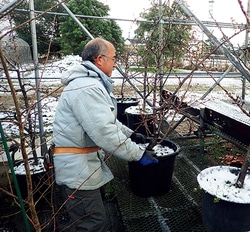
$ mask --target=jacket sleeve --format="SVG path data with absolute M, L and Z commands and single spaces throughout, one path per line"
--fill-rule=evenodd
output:
M 128 137 L 130 137 L 133 132 L 133 130 L 132 130 L 123 124 L 117 119 L 116 118 L 116 123 L 118 127 L 120 127 L 122 132 Z
M 131 141 L 128 137 L 133 132 L 128 128 L 123 126 L 115 117 L 112 111 L 114 108 L 109 96 L 105 91 L 97 86 L 91 86 L 82 88 L 77 95 L 76 99 L 72 103 L 72 110 L 82 128 L 88 135 L 94 143 L 108 153 L 113 154 L 121 158 L 129 161 L 138 160 L 143 156 L 144 150 L 140 148 L 140 146 Z

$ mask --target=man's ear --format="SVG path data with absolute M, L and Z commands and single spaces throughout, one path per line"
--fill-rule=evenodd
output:
M 94 64 L 99 67 L 100 66 L 102 66 L 102 57 L 103 56 L 99 55 L 94 59 Z

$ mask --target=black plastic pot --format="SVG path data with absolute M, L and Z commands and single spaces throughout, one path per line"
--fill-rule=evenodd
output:
M 150 113 L 132 113 L 128 112 L 128 108 L 129 109 L 128 107 L 126 111 L 125 109 L 125 113 L 127 117 L 127 126 L 134 131 L 135 131 L 142 134 L 147 136 L 150 137 L 154 134 L 154 115 Z
M 137 195 L 143 197 L 157 196 L 161 196 L 165 194 L 170 190 L 174 168 L 175 159 L 178 154 L 180 149 L 178 145 L 173 142 L 168 140 L 164 140 L 160 145 L 171 147 L 174 151 L 174 152 L 162 157 L 157 157 L 159 162 L 157 164 L 145 166 L 142 165 L 138 162 L 132 161 L 134 162 L 129 162 L 129 172 L 130 184 L 132 192 Z
M 37 200 L 41 197 L 39 196 L 44 196 L 49 192 L 48 187 L 48 180 L 49 182 L 48 176 L 46 171 L 41 171 L 38 173 L 35 172 L 31 174 L 32 182 L 33 189 L 34 199 Z M 15 172 L 18 183 L 21 195 L 23 199 L 26 199 L 28 195 L 27 191 L 27 187 L 26 174 L 20 174 L 16 173 Z M 19 165 L 24 162 L 21 160 L 22 161 L 18 161 L 14 162 L 14 168 L 19 166 Z M 32 161 L 33 159 L 34 158 L 29 158 L 29 161 Z
M 131 106 L 137 106 L 139 102 L 136 98 L 118 98 L 116 99 L 117 101 L 117 119 L 122 123 L 125 125 L 127 125 L 127 118 L 125 113 L 125 109 Z
M 214 202 L 215 196 L 214 196 L 203 190 L 202 191 L 202 211 L 203 223 L 205 227 L 208 232 L 243 232 L 250 231 L 250 219 L 249 221 L 250 204 L 246 204 L 230 202 L 223 200 L 219 199 L 218 201 Z

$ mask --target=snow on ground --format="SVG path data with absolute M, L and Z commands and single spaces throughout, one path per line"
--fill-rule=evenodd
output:
M 42 65 L 39 70 L 39 77 L 41 77 L 41 83 L 42 87 L 51 86 L 60 86 L 60 79 L 61 75 L 71 67 L 76 64 L 81 63 L 81 56 L 67 56 L 62 59 L 52 62 L 48 62 L 45 67 Z M 193 78 L 191 86 L 192 86 L 192 90 L 190 90 L 186 96 L 185 101 L 193 103 L 198 102 L 203 95 L 215 82 L 210 78 Z M 55 98 L 50 97 L 42 100 L 43 122 L 45 132 L 52 132 L 52 122 L 54 117 L 57 101 Z M 235 78 L 226 78 L 221 81 L 221 85 L 226 88 L 230 90 L 232 89 L 232 94 L 235 96 L 241 96 L 242 80 Z M 229 99 L 224 91 L 218 89 L 210 93 L 206 99 L 218 99 L 224 101 Z M 34 71 L 29 71 L 33 68 L 28 65 L 22 69 L 22 73 L 25 80 L 31 82 L 35 82 Z M 7 134 L 18 135 L 18 128 L 14 126 L 7 123 L 2 123 L 4 130 L 9 132 Z M 114 85 L 121 85 L 122 81 L 122 77 L 120 73 L 116 70 L 114 70 L 112 76 L 114 81 Z M 170 78 L 167 83 L 167 85 L 174 85 L 178 84 L 178 78 Z M 246 101 L 250 102 L 250 87 L 248 82 L 248 85 L 246 89 Z M 17 77 L 15 72 L 10 72 L 10 74 L 13 79 Z M 7 116 L 0 112 L 0 118 Z M 179 96 L 183 95 L 185 91 L 180 91 Z M 4 81 L 4 76 L 0 76 L 0 80 Z M 132 81 L 133 85 L 138 83 L 136 81 Z

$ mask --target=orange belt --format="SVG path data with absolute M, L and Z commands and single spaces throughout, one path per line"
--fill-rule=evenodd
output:
M 54 150 L 54 154 L 72 153 L 75 154 L 87 154 L 92 152 L 96 152 L 101 148 L 97 147 L 88 147 L 84 148 L 70 147 L 55 147 Z

